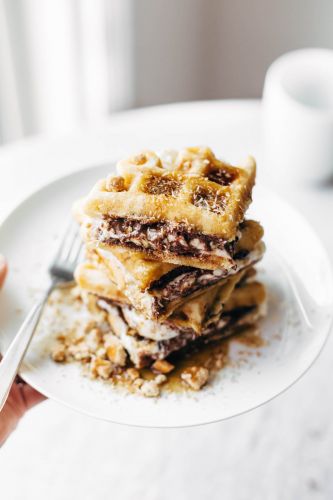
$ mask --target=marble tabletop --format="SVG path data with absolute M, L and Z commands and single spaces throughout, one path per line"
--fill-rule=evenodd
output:
M 191 499 L 264 500 L 333 499 L 333 399 L 330 387 L 333 373 L 333 341 L 331 337 L 314 367 L 293 387 L 275 400 L 252 412 L 230 420 L 197 428 L 166 430 L 131 428 L 95 420 L 79 414 L 50 400 L 30 411 L 0 452 L 0 497 L 6 500 L 52 500 L 131 499 L 150 500 Z M 231 162 L 250 153 L 258 158 L 259 181 L 277 190 L 303 213 L 321 238 L 332 259 L 333 253 L 333 186 L 290 185 L 286 179 L 272 185 L 269 165 L 264 162 L 261 140 L 260 101 L 211 101 L 157 107 L 125 112 L 97 122 L 86 124 L 70 136 L 62 137 L 38 136 L 0 148 L 0 215 L 2 219 L 22 198 L 51 180 L 83 167 L 108 162 L 130 151 L 145 148 L 174 147 L 206 143 Z

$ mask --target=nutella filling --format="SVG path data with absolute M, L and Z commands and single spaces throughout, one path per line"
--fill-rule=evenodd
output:
M 232 263 L 235 242 L 228 242 L 215 236 L 210 236 L 196 232 L 190 229 L 183 224 L 175 224 L 159 222 L 151 223 L 144 223 L 140 221 L 121 218 L 112 218 L 104 216 L 104 218 L 97 230 L 97 237 L 100 242 L 107 244 L 121 244 L 133 248 L 139 248 L 149 252 L 165 252 L 172 253 L 176 255 L 193 256 L 204 258 L 208 255 L 214 255 L 227 258 Z
M 162 309 L 170 302 L 189 295 L 200 289 L 203 289 L 212 285 L 228 275 L 228 270 L 223 269 L 209 270 L 181 266 L 163 276 L 158 280 L 152 283 L 150 287 L 150 290 L 155 296 L 158 295 L 158 302 Z M 236 270 L 236 263 L 233 269 Z
M 117 310 L 123 322 L 128 328 L 131 334 L 126 333 L 124 337 L 128 336 L 133 342 L 132 347 L 136 352 L 136 362 L 137 366 L 142 367 L 149 365 L 156 359 L 164 359 L 171 354 L 183 349 L 193 348 L 212 341 L 216 341 L 233 333 L 233 330 L 228 329 L 257 308 L 256 306 L 248 306 L 232 310 L 226 314 L 222 313 L 210 326 L 203 330 L 202 334 L 199 336 L 190 328 L 175 328 L 175 335 L 168 339 L 162 340 L 153 340 L 141 336 L 139 332 L 132 329 L 133 325 L 129 323 L 126 314 L 124 314 L 120 306 Z M 109 305 L 114 308 L 114 303 L 107 299 L 101 297 L 98 302 L 98 306 L 102 309 L 109 310 Z M 119 336 L 119 331 L 114 333 Z M 165 324 L 170 325 L 167 321 Z
M 192 332 L 183 332 L 178 336 L 169 340 L 161 341 L 157 342 L 158 346 L 158 352 L 153 355 L 146 356 L 145 362 L 150 363 L 156 359 L 164 359 L 171 354 L 179 351 L 184 348 L 188 349 L 192 349 L 199 346 L 213 341 L 217 341 L 234 333 L 231 327 L 238 322 L 243 316 L 246 317 L 246 314 L 256 310 L 255 305 L 230 312 L 228 315 L 221 316 L 220 321 L 211 328 L 208 328 L 199 336 Z
M 181 355 L 188 351 L 198 348 L 208 343 L 218 341 L 234 333 L 233 326 L 237 324 L 242 318 L 256 309 L 254 305 L 253 307 L 245 307 L 240 310 L 235 311 L 235 314 L 232 312 L 224 316 L 222 315 L 219 322 L 212 327 L 207 329 L 199 336 L 192 331 L 179 331 L 179 335 L 168 340 L 152 342 L 155 347 L 152 351 L 147 350 L 143 347 L 138 349 L 138 357 L 140 366 L 148 366 L 157 359 L 163 359 L 167 358 L 171 355 Z M 144 340 L 137 334 L 137 340 Z

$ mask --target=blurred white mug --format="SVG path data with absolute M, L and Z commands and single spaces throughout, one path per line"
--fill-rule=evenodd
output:
M 312 48 L 288 53 L 277 59 L 270 67 L 266 75 L 263 96 L 263 126 L 265 158 L 269 168 L 276 179 L 307 181 L 325 181 L 333 178 L 333 51 L 326 49 L 320 49 Z

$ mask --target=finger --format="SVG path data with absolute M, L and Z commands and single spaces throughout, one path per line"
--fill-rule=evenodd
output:
M 0 253 L 0 288 L 2 287 L 6 277 L 7 271 L 8 270 L 7 263 L 4 257 Z
M 25 401 L 26 407 L 27 410 L 46 399 L 46 397 L 28 385 L 22 385 L 21 390 L 22 393 Z

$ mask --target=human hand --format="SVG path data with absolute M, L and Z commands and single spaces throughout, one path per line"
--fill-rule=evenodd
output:
M 13 385 L 11 389 L 7 400 L 0 414 L 0 447 L 16 427 L 18 423 L 26 411 L 38 403 L 45 399 L 45 397 L 34 389 L 25 383 L 17 376 L 17 380 Z M 7 272 L 7 264 L 3 256 L 0 254 L 0 288 L 1 288 L 5 280 Z
M 0 289 L 1 289 L 4 283 L 7 273 L 7 264 L 5 259 L 0 253 Z

